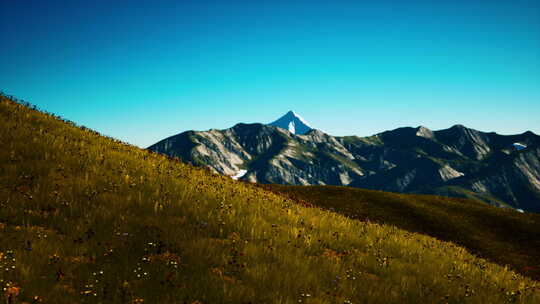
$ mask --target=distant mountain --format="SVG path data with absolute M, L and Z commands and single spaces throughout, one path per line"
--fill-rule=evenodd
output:
M 151 146 L 150 150 L 169 155 L 200 166 L 206 166 L 219 173 L 252 182 L 303 185 L 340 185 L 397 192 L 435 194 L 458 197 L 475 198 L 496 206 L 509 207 L 540 213 L 540 136 L 530 132 L 517 135 L 505 136 L 494 133 L 487 133 L 457 125 L 445 130 L 433 131 L 421 126 L 416 128 L 406 127 L 366 137 L 349 136 L 335 137 L 311 127 L 292 111 L 270 125 L 256 124 L 238 124 L 226 130 L 189 131 L 167 138 Z M 288 131 L 289 124 L 296 133 Z
M 302 135 L 308 132 L 312 129 L 308 122 L 301 117 L 293 111 L 289 111 L 283 116 L 277 120 L 269 124 L 269 125 L 281 128 L 289 131 L 294 134 Z

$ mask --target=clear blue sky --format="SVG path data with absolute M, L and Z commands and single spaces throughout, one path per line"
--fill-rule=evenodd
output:
M 0 90 L 24 99 L 44 109 L 113 137 L 144 147 L 168 136 L 190 129 L 228 128 L 238 122 L 270 122 L 290 110 L 299 113 L 314 126 L 334 135 L 369 135 L 397 127 L 423 125 L 433 129 L 442 129 L 458 123 L 477 129 L 505 134 L 520 133 L 529 130 L 540 134 L 540 0 L 368 1 L 296 1 L 292 0 L 256 1 L 119 1 L 50 1 L 0 0 Z

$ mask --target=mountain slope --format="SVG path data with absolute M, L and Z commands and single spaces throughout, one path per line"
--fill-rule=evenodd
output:
M 334 137 L 313 128 L 303 135 L 297 135 L 280 128 L 258 124 L 239 124 L 229 129 L 182 133 L 163 140 L 149 147 L 150 150 L 181 158 L 185 161 L 210 168 L 219 173 L 232 176 L 243 170 L 248 171 L 241 179 L 253 182 L 301 185 L 342 185 L 396 192 L 437 194 L 478 199 L 493 205 L 518 208 L 533 212 L 540 212 L 540 168 L 538 164 L 538 150 L 540 146 L 540 137 L 531 132 L 510 136 L 481 132 L 458 125 L 445 130 L 432 131 L 424 127 L 412 128 L 401 128 L 368 137 Z
M 509 301 L 531 303 L 540 301 L 538 283 L 499 266 L 475 257 L 456 245 L 392 227 L 357 221 L 315 208 L 306 208 L 285 198 L 117 141 L 16 104 L 0 95 L 0 140 L 5 146 L 0 151 L 0 281 L 6 303 L 30 302 L 59 303 L 296 303 L 415 303 L 419 302 L 502 303 Z
M 316 206 L 343 214 L 352 218 L 392 225 L 409 231 L 427 234 L 442 240 L 454 242 L 483 257 L 510 267 L 515 270 L 536 279 L 540 278 L 540 215 L 533 213 L 523 214 L 507 209 L 495 208 L 473 200 L 461 199 L 427 195 L 407 195 L 348 187 L 322 186 L 292 186 L 272 184 L 260 186 L 284 195 L 298 202 L 308 202 Z

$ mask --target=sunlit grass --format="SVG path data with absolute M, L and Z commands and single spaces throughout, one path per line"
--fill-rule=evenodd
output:
M 258 185 L 264 188 L 284 195 L 300 203 L 305 202 L 318 207 L 338 212 L 351 218 L 391 225 L 410 231 L 427 234 L 442 240 L 454 242 L 483 257 L 502 265 L 507 265 L 514 270 L 534 279 L 540 278 L 540 215 L 533 213 L 520 213 L 510 209 L 493 207 L 475 200 L 429 195 L 418 195 L 394 193 L 348 187 L 324 186 Z
M 316 208 L 309 208 L 278 195 L 107 138 L 87 129 L 82 129 L 0 97 L 0 143 L 0 244 L 0 286 L 6 303 L 286 303 L 498 303 L 512 302 L 531 303 L 540 301 L 538 283 L 499 266 L 473 256 L 461 247 L 394 227 L 359 221 Z

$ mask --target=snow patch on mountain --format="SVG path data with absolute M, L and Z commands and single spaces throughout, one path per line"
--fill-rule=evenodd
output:
M 523 144 L 519 143 L 513 143 L 513 147 L 518 151 L 522 150 L 526 148 L 527 148 L 527 146 Z
M 247 170 L 239 170 L 237 174 L 233 176 L 231 176 L 232 179 L 237 180 L 242 177 L 247 173 Z
M 295 131 L 295 126 L 294 122 L 290 121 L 292 122 L 289 122 L 288 128 L 289 132 L 293 133 L 294 135 Z

